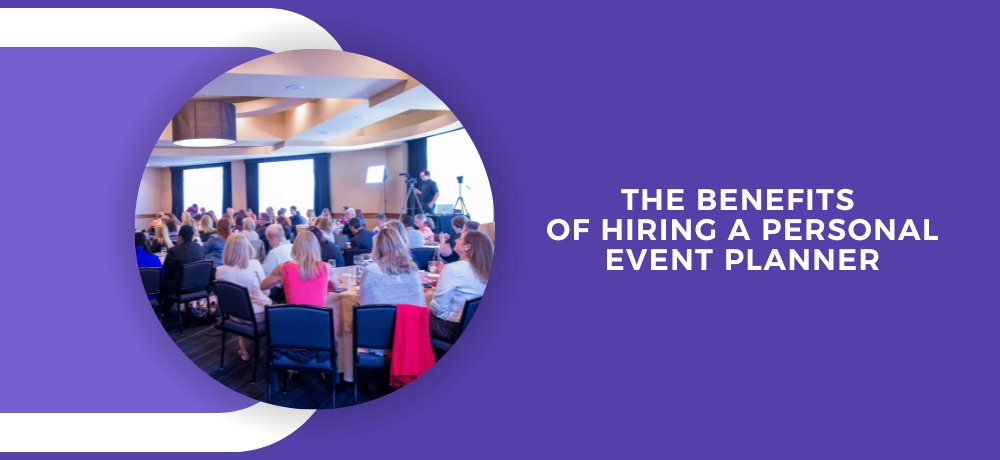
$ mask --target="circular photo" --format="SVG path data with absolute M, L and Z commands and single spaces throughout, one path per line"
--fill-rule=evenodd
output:
M 304 50 L 268 55 L 236 67 L 208 83 L 173 115 L 151 153 L 138 190 L 135 217 L 135 247 L 140 276 L 154 317 L 191 361 L 220 383 L 250 398 L 292 408 L 335 408 L 355 405 L 393 393 L 428 371 L 465 335 L 486 291 L 494 253 L 495 227 L 491 189 L 483 163 L 468 133 L 446 104 L 418 81 L 398 69 L 364 56 L 340 51 Z

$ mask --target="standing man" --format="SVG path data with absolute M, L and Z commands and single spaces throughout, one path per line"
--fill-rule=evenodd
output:
M 434 207 L 439 195 L 439 191 L 436 182 L 430 179 L 430 174 L 428 170 L 425 170 L 420 172 L 420 182 L 415 190 L 423 207 L 423 213 L 428 214 L 434 214 Z M 415 214 L 421 214 L 420 210 L 417 210 Z

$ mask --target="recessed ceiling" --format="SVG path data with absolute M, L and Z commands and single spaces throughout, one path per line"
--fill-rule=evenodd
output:
M 220 100 L 237 104 L 237 144 L 222 148 L 188 148 L 173 146 L 169 125 L 158 140 L 148 163 L 152 166 L 181 166 L 274 156 L 326 152 L 345 152 L 399 144 L 403 141 L 457 128 L 461 125 L 444 103 L 425 87 L 404 73 L 376 60 L 345 52 L 320 50 L 302 50 L 269 55 L 240 66 L 210 82 L 193 99 Z M 303 89 L 293 91 L 286 88 L 299 84 Z

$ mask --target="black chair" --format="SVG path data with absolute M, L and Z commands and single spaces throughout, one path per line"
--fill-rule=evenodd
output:
M 354 367 L 354 403 L 357 404 L 358 392 L 358 385 L 361 370 L 380 370 L 389 369 L 391 362 L 391 358 L 370 352 L 358 353 L 358 347 L 390 350 L 393 345 L 396 310 L 396 305 L 376 305 L 360 306 L 354 305 L 353 310 L 353 326 L 354 330 L 352 348 Z
M 159 286 L 161 278 L 161 268 L 151 267 L 138 268 L 146 295 L 157 295 L 159 292 Z M 159 311 L 160 305 L 156 297 L 149 299 L 150 304 L 154 309 L 158 317 L 162 322 Z
M 331 407 L 336 407 L 336 389 L 339 373 L 336 363 L 337 358 L 335 341 L 333 311 L 329 309 L 302 305 L 282 305 L 266 308 L 268 347 L 267 365 L 268 387 L 268 403 L 271 403 L 271 388 L 272 372 L 286 370 L 330 374 L 332 388 Z M 285 357 L 275 358 L 272 350 L 276 348 L 289 348 L 330 352 L 330 361 L 322 363 L 315 359 L 305 364 Z
M 255 384 L 260 348 L 260 338 L 266 334 L 266 323 L 259 324 L 254 313 L 249 293 L 245 287 L 232 283 L 218 280 L 214 284 L 218 302 L 219 311 L 222 320 L 218 328 L 222 331 L 222 342 L 220 364 L 220 370 L 223 369 L 225 352 L 226 338 L 227 332 L 254 340 L 253 371 L 250 383 Z M 244 321 L 241 323 L 233 320 L 233 318 Z
M 427 270 L 429 262 L 433 257 L 435 253 L 436 249 L 434 248 L 414 248 L 410 250 L 414 261 L 417 265 L 420 270 Z
M 366 254 L 370 254 L 372 251 L 372 249 L 362 248 L 351 248 L 343 251 L 344 258 L 345 262 L 345 266 L 355 266 L 353 259 L 355 255 Z
M 197 261 L 182 266 L 181 271 L 181 283 L 178 291 L 164 294 L 164 298 L 171 301 L 177 305 L 179 325 L 181 335 L 183 335 L 183 320 L 180 305 L 186 302 L 190 302 L 203 299 L 208 299 L 210 278 L 213 266 L 213 261 Z M 164 318 L 167 312 L 163 312 Z
M 475 313 L 481 301 L 482 297 L 467 300 L 464 306 L 461 321 L 461 325 L 455 340 L 457 341 L 467 327 Z M 443 353 L 448 351 L 453 346 L 455 342 L 450 342 L 439 340 L 433 337 L 430 340 L 433 348 L 439 350 Z

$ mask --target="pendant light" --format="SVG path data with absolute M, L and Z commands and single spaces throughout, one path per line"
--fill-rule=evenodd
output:
M 193 100 L 187 102 L 174 117 L 172 121 L 173 143 L 178 146 L 191 147 L 214 147 L 230 145 L 236 143 L 236 109 L 234 104 L 222 101 L 202 100 Z

